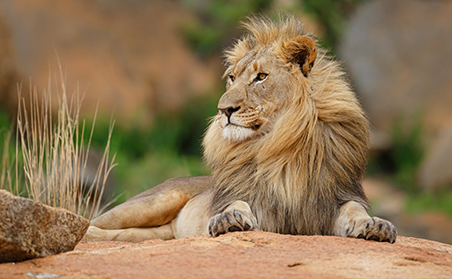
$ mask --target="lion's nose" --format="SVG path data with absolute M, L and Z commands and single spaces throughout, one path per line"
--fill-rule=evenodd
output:
M 225 108 L 219 108 L 219 110 L 229 118 L 232 114 L 240 109 L 240 107 L 235 107 L 237 108 L 232 107 L 229 107 Z

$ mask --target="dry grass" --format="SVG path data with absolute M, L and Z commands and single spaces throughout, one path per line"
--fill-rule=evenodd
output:
M 3 155 L 0 188 L 9 190 L 15 194 L 21 194 L 51 206 L 64 208 L 90 219 L 98 215 L 102 210 L 100 201 L 104 191 L 106 180 L 114 165 L 114 157 L 110 156 L 109 150 L 114 121 L 110 122 L 109 137 L 102 158 L 95 175 L 88 184 L 86 180 L 88 159 L 90 145 L 94 127 L 91 129 L 88 142 L 84 142 L 85 135 L 85 121 L 80 121 L 80 110 L 83 99 L 78 93 L 78 88 L 69 101 L 64 76 L 60 68 L 60 82 L 52 86 L 49 78 L 49 84 L 40 97 L 35 87 L 30 86 L 30 95 L 27 103 L 21 94 L 22 88 L 18 87 L 19 96 L 15 156 L 15 161 L 11 162 L 8 151 L 11 135 L 6 139 Z M 52 95 L 57 97 L 58 109 L 57 113 L 52 113 Z M 97 109 L 94 118 L 95 120 L 97 113 Z

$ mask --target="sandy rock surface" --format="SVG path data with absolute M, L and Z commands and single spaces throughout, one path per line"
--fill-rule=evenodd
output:
M 0 278 L 452 278 L 452 246 L 433 241 L 404 237 L 399 237 L 395 244 L 381 243 L 359 239 L 318 236 L 291 236 L 257 231 L 230 233 L 214 238 L 205 235 L 176 240 L 166 241 L 155 240 L 134 244 L 130 243 L 112 242 L 79 243 L 74 251 L 45 258 L 31 260 L 19 263 L 0 264 Z

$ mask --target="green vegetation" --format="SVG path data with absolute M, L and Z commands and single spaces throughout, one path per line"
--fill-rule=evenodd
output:
M 254 14 L 264 13 L 271 16 L 277 15 L 278 10 L 274 8 L 274 1 L 270 0 L 248 0 L 244 1 L 238 0 L 229 1 L 225 0 L 201 1 L 190 1 L 186 0 L 181 3 L 191 10 L 196 16 L 195 20 L 181 24 L 181 32 L 185 40 L 193 51 L 203 58 L 219 52 L 225 46 L 231 45 L 231 42 L 241 34 L 238 27 L 238 22 L 245 19 L 245 17 Z M 319 39 L 319 43 L 326 49 L 332 50 L 333 52 L 343 34 L 347 21 L 357 6 L 368 0 L 299 0 L 298 2 L 292 3 L 293 7 L 286 7 L 286 12 L 293 12 L 302 11 L 311 15 L 319 26 L 323 27 L 325 34 Z
M 164 181 L 169 178 L 176 177 L 205 175 L 209 174 L 209 170 L 204 165 L 202 159 L 201 140 L 210 118 L 217 113 L 216 104 L 220 94 L 208 94 L 188 101 L 186 106 L 177 114 L 159 112 L 156 116 L 151 127 L 147 129 L 132 124 L 128 125 L 117 124 L 111 140 L 111 151 L 116 154 L 115 162 L 118 164 L 113 173 L 116 182 L 115 192 L 119 194 L 124 193 L 116 203 L 120 203 L 140 192 L 150 188 Z M 93 135 L 92 142 L 94 147 L 101 148 L 105 145 L 108 121 L 99 119 L 96 123 L 96 131 Z M 92 124 L 88 124 L 86 128 L 90 129 Z
M 357 5 L 368 0 L 340 0 L 342 1 L 334 0 L 300 0 L 304 11 L 314 16 L 317 21 L 318 22 L 325 27 L 325 36 L 319 40 L 321 45 L 328 49 L 334 50 L 343 34 L 347 21 Z
M 12 169 L 13 159 L 14 149 L 11 143 L 11 121 L 8 114 L 5 111 L 0 109 L 0 156 L 1 160 L 0 167 L 0 189 L 6 189 L 13 193 L 19 193 L 18 189 L 13 189 L 13 185 L 16 184 L 11 175 Z
M 408 212 L 417 213 L 429 210 L 444 212 L 452 216 L 452 191 L 449 186 L 430 192 L 420 187 L 418 179 L 419 170 L 425 154 L 425 147 L 422 140 L 424 131 L 423 124 L 423 114 L 418 111 L 404 117 L 398 117 L 393 124 L 391 139 L 392 145 L 390 150 L 377 155 L 371 156 L 368 167 L 368 174 L 372 176 L 384 176 L 389 178 L 393 185 L 402 190 L 407 194 L 407 199 L 406 208 Z
M 452 217 L 452 191 L 449 189 L 441 189 L 435 192 L 423 192 L 413 193 L 409 194 L 407 199 L 406 208 L 409 212 L 414 213 L 421 213 L 425 211 L 433 211 L 446 213 Z
M 241 34 L 237 34 L 237 23 L 252 13 L 269 12 L 273 0 L 247 0 L 249 1 L 235 0 L 231 1 L 225 0 L 213 0 L 211 1 L 181 1 L 185 6 L 194 12 L 196 16 L 196 20 L 189 22 L 184 22 L 181 28 L 182 34 L 190 47 L 195 53 L 202 57 L 207 57 L 220 50 L 226 45 L 230 45 L 231 39 Z
M 392 134 L 392 153 L 395 170 L 394 178 L 397 186 L 409 193 L 418 193 L 420 190 L 417 179 L 417 174 L 423 158 L 424 156 L 424 151 L 425 147 L 421 143 L 423 131 L 421 114 L 415 113 L 414 117 L 410 117 L 411 121 L 400 118 L 395 121 Z

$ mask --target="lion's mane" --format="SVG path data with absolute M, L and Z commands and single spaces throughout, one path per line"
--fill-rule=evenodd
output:
M 332 234 L 334 221 L 337 217 L 339 206 L 348 201 L 357 201 L 368 209 L 368 203 L 363 191 L 361 184 L 365 171 L 369 141 L 368 122 L 359 103 L 350 88 L 349 84 L 339 63 L 328 58 L 320 48 L 308 79 L 296 74 L 293 84 L 285 85 L 290 90 L 292 100 L 276 115 L 272 118 L 273 128 L 268 134 L 238 143 L 221 137 L 221 129 L 213 120 L 206 133 L 203 142 L 205 160 L 213 170 L 214 192 L 211 207 L 211 214 L 219 213 L 233 201 L 242 200 L 249 204 L 262 230 L 281 233 L 300 234 Z M 229 70 L 248 52 L 254 49 L 273 47 L 273 55 L 284 58 L 283 48 L 279 47 L 292 38 L 301 35 L 312 36 L 303 32 L 303 25 L 294 17 L 289 16 L 276 22 L 264 18 L 252 17 L 245 26 L 249 33 L 240 39 L 230 50 L 226 51 L 226 65 Z M 281 64 L 290 72 L 297 68 Z

